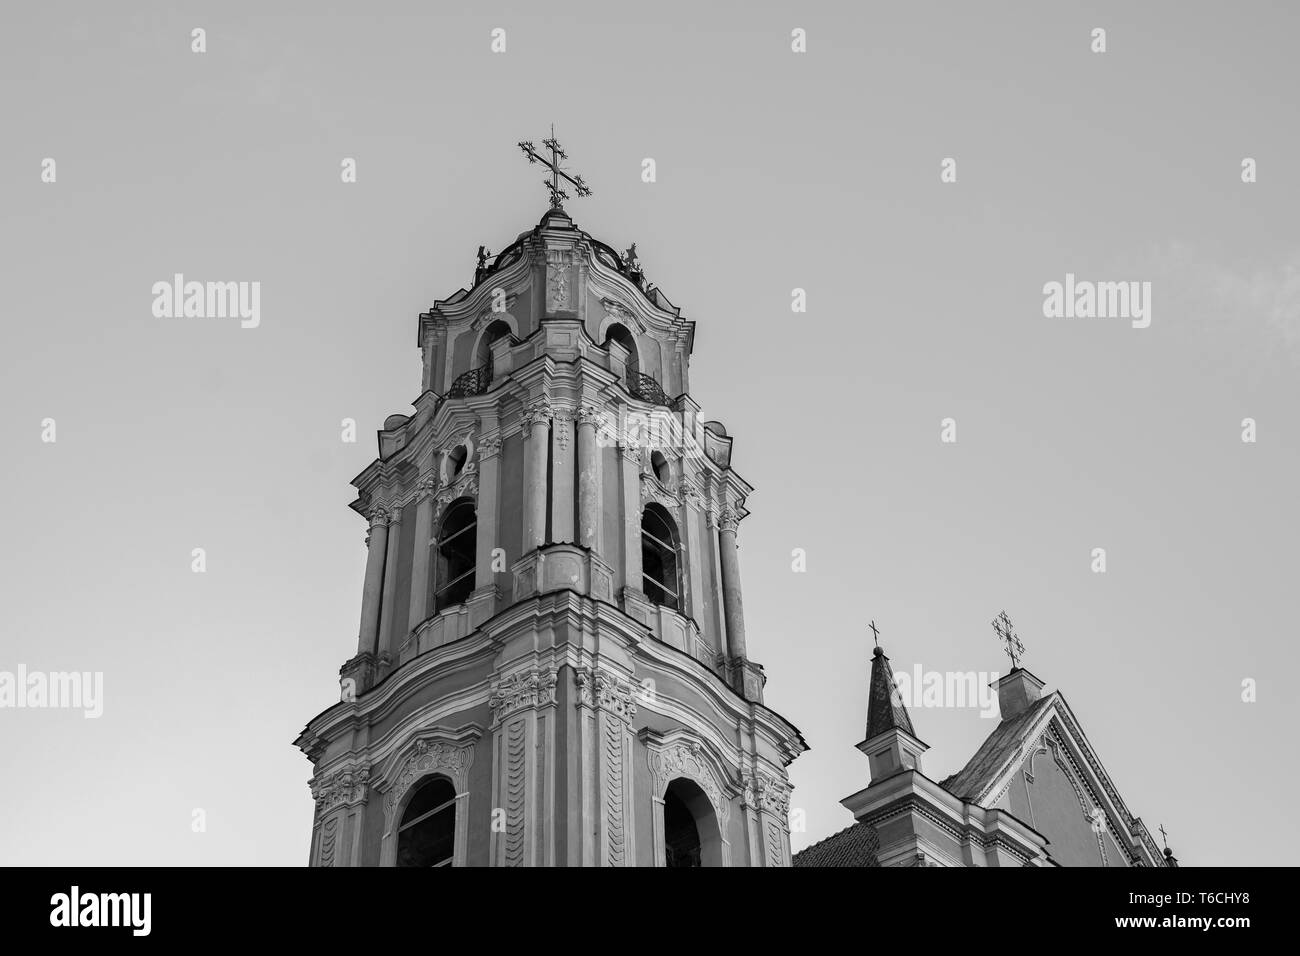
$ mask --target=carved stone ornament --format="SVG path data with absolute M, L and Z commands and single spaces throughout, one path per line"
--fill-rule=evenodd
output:
M 502 438 L 499 431 L 494 433 L 481 437 L 478 448 L 480 460 L 485 460 L 499 454 L 502 446 Z
M 547 254 L 547 311 L 566 310 L 572 308 L 571 297 L 572 291 L 569 274 L 572 256 L 567 250 L 550 250 Z
M 650 501 L 656 502 L 671 510 L 676 510 L 681 502 L 670 493 L 653 477 L 645 473 L 641 473 L 641 501 L 643 505 Z
M 729 805 L 699 743 L 680 741 L 661 748 L 653 747 L 648 749 L 648 760 L 650 769 L 655 779 L 655 792 L 658 796 L 665 793 L 670 782 L 679 777 L 687 777 L 698 785 L 704 792 L 712 805 L 725 833 Z
M 717 515 L 717 521 L 720 531 L 733 533 L 738 529 L 739 519 L 736 513 L 730 508 L 725 508 Z
M 678 488 L 679 497 L 683 502 L 694 506 L 698 508 L 702 506 L 703 496 L 693 482 L 683 478 L 680 482 Z
M 637 710 L 634 700 L 637 691 L 632 683 L 620 676 L 603 670 L 583 666 L 576 669 L 575 678 L 578 692 L 576 706 L 589 706 L 596 709 L 609 711 L 622 720 L 631 723 Z
M 557 673 L 553 670 L 535 670 L 512 674 L 492 684 L 488 703 L 493 713 L 493 727 L 497 726 L 510 715 L 522 709 L 533 708 L 556 702 Z
M 526 408 L 522 416 L 522 421 L 525 438 L 530 438 L 533 426 L 539 424 L 549 424 L 554 415 L 551 405 L 545 400 L 541 400 L 532 403 Z
M 792 789 L 788 783 L 772 775 L 761 773 L 757 773 L 745 778 L 744 799 L 747 806 L 776 815 L 784 821 L 788 817 L 790 798 Z
M 572 434 L 572 424 L 575 418 L 573 409 L 561 406 L 554 409 L 553 416 L 557 445 L 563 450 L 568 448 Z
M 432 496 L 436 491 L 438 484 L 436 476 L 432 474 L 426 474 L 419 479 L 416 486 L 418 498 L 426 498 Z
M 602 298 L 601 305 L 607 317 L 627 327 L 632 331 L 643 334 L 646 332 L 646 328 L 637 315 L 625 306 L 613 299 Z
M 337 806 L 360 802 L 365 799 L 371 771 L 368 765 L 344 769 L 335 773 L 313 779 L 310 785 L 318 816 L 324 815 Z
M 391 818 L 411 787 L 426 775 L 432 773 L 441 773 L 451 779 L 457 791 L 463 791 L 467 784 L 467 774 L 474 755 L 474 744 L 457 745 L 441 740 L 424 738 L 416 741 L 401 763 L 385 799 L 385 815 Z

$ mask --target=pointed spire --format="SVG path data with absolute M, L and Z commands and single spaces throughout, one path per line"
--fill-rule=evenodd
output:
M 856 746 L 868 757 L 872 783 L 905 770 L 921 770 L 920 756 L 929 748 L 916 735 L 909 715 L 896 686 L 889 660 L 878 643 L 878 632 L 873 623 L 872 632 L 877 643 L 874 649 L 869 687 L 866 738 Z
M 870 680 L 866 732 L 866 739 L 871 739 L 889 730 L 901 729 L 915 736 L 915 732 L 906 708 L 897 691 L 889 661 L 882 648 L 878 644 L 874 647 Z

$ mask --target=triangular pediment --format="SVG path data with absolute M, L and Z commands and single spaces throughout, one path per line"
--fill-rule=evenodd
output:
M 1164 861 L 1141 821 L 1130 812 L 1063 696 L 1058 692 L 1044 696 L 1020 714 L 1001 722 L 962 770 L 942 782 L 942 786 L 959 798 L 987 809 L 1006 809 L 1045 834 L 1055 846 L 1053 853 L 1070 862 L 1098 865 L 1161 866 Z

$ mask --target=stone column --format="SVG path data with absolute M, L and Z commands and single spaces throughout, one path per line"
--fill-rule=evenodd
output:
M 379 665 L 384 665 L 392 661 L 392 651 L 394 620 L 393 620 L 397 578 L 396 570 L 399 556 L 401 508 L 394 506 L 390 516 L 387 537 L 387 550 L 383 580 L 381 610 L 379 618 L 379 637 L 376 650 Z
M 733 661 L 740 662 L 747 660 L 739 566 L 736 536 L 738 518 L 731 509 L 725 509 L 718 517 L 724 611 L 727 632 L 728 652 Z
M 427 475 L 420 480 L 416 515 L 414 549 L 410 595 L 410 609 L 408 617 L 408 631 L 414 629 L 427 617 L 429 597 L 428 583 L 434 490 L 436 479 L 431 475 Z
M 552 410 L 548 402 L 541 400 L 530 405 L 522 417 L 525 443 L 524 454 L 525 503 L 523 548 L 525 553 L 542 546 L 546 541 L 548 438 Z
M 367 539 L 368 553 L 364 581 L 358 650 L 358 654 L 375 653 L 377 647 L 383 580 L 388 538 L 387 529 L 388 515 L 384 508 L 376 507 L 370 513 L 370 531 Z
M 623 537 L 623 557 L 624 587 L 638 595 L 642 595 L 641 520 L 640 479 L 641 471 L 641 450 L 638 445 L 629 443 L 625 435 L 619 446 L 622 493 L 621 504 L 624 522 Z
M 700 506 L 701 498 L 699 491 L 689 479 L 682 477 L 679 483 L 679 494 L 683 504 L 680 510 L 683 559 L 687 563 L 681 578 L 688 591 L 681 605 L 682 612 L 703 628 L 705 622 L 703 595 L 703 572 L 704 552 L 700 536 L 701 518 Z M 696 656 L 696 649 L 692 646 L 687 650 L 692 656 Z
M 574 516 L 573 409 L 558 406 L 554 411 L 552 434 L 553 441 L 552 462 L 552 541 L 559 543 L 571 543 L 575 541 L 574 528 Z
M 603 551 L 603 524 L 601 471 L 602 457 L 597 436 L 598 411 L 594 406 L 583 405 L 576 414 L 578 437 L 578 543 L 598 554 Z
M 479 489 L 476 510 L 477 533 L 476 570 L 475 576 L 476 590 L 495 589 L 495 574 L 492 568 L 493 552 L 499 545 L 498 483 L 502 440 L 499 432 L 483 435 L 477 446 Z

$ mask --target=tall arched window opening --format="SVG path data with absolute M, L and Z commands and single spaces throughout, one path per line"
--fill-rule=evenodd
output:
M 399 826 L 396 867 L 420 867 L 451 866 L 454 855 L 456 796 L 453 785 L 444 777 L 432 777 L 418 787 L 408 803 Z
M 681 609 L 678 551 L 678 533 L 675 523 L 664 508 L 653 502 L 645 508 L 642 518 L 642 556 L 643 588 L 646 595 L 653 603 L 677 610 Z
M 450 505 L 444 518 L 438 535 L 435 603 L 434 612 L 465 602 L 474 589 L 477 543 L 475 506 L 471 499 L 463 498 Z

